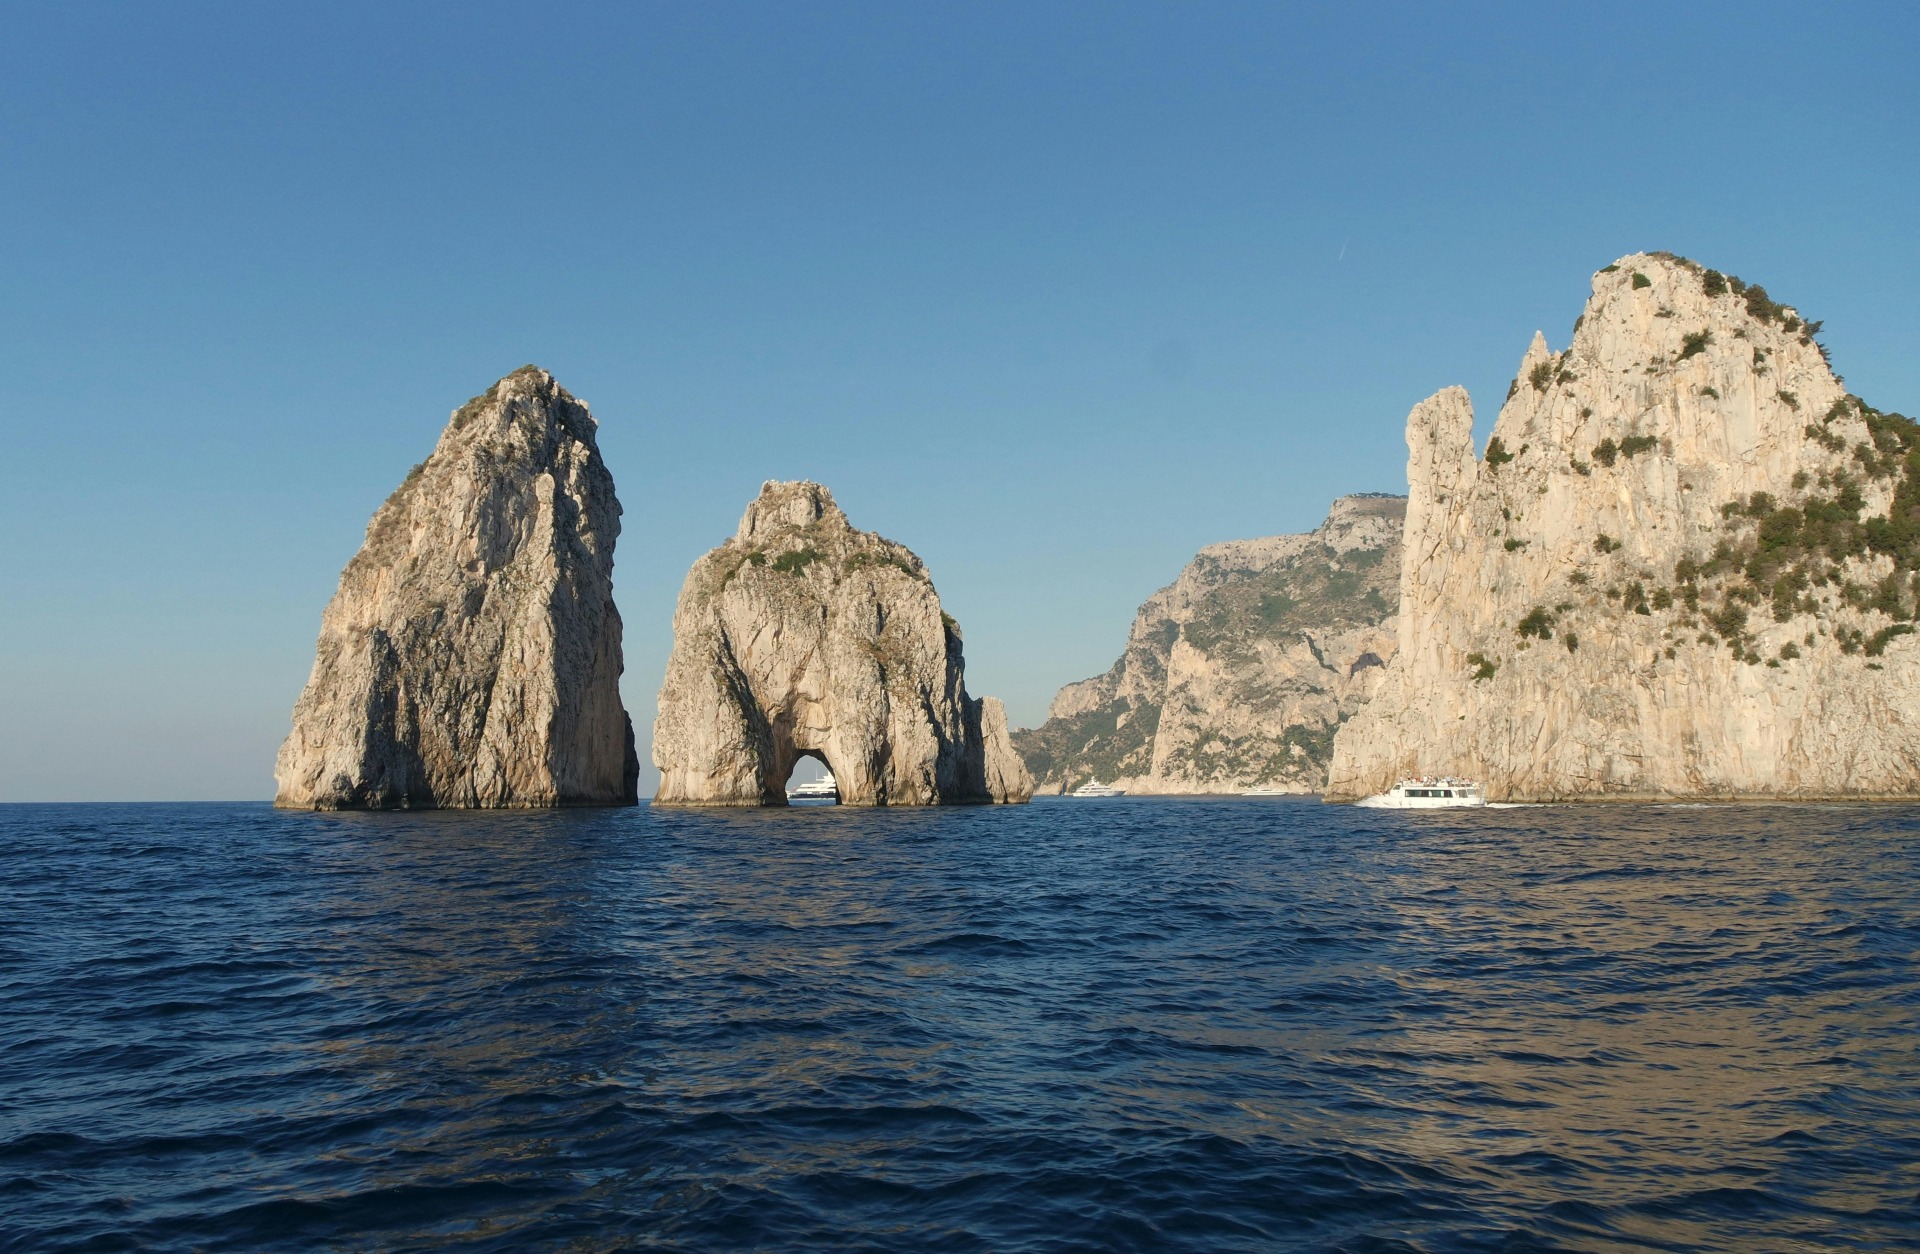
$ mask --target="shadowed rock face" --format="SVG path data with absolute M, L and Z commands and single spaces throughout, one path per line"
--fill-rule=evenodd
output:
M 1009 742 L 1004 710 L 996 698 L 971 699 L 964 690 L 960 630 L 942 608 L 923 563 L 905 547 L 851 526 L 827 489 L 815 483 L 768 483 L 746 511 L 735 537 L 696 561 L 684 584 L 674 622 L 675 637 L 654 734 L 654 761 L 663 774 L 655 804 L 738 806 L 785 805 L 785 783 L 801 755 L 823 760 L 835 775 L 843 805 L 900 805 L 1026 801 L 1032 784 Z
M 293 712 L 293 730 L 278 755 L 276 806 L 300 808 L 537 807 L 635 803 L 638 764 L 617 684 L 622 670 L 621 621 L 610 594 L 613 552 L 621 510 L 595 440 L 596 424 L 587 407 L 531 365 L 511 374 L 455 412 L 436 448 L 377 511 L 323 618 L 314 670 Z
M 1125 653 L 1106 674 L 1063 687 L 1040 728 L 1015 732 L 1014 741 L 1043 792 L 1067 791 L 1091 778 L 1122 786 L 1131 794 L 1235 793 L 1252 786 L 1309 794 L 1323 788 L 1335 730 L 1377 689 L 1393 651 L 1404 498 L 1363 494 L 1335 500 L 1326 522 L 1312 533 L 1221 543 L 1204 548 L 1175 581 L 1139 607 Z
M 1328 794 L 1340 799 L 1380 792 L 1405 775 L 1444 773 L 1481 778 L 1493 799 L 1910 796 L 1920 791 L 1920 647 L 1912 635 L 1920 557 L 1920 427 L 1845 394 L 1807 324 L 1760 289 L 1668 254 L 1633 254 L 1598 273 L 1567 350 L 1556 353 L 1536 334 L 1481 458 L 1474 455 L 1473 409 L 1465 392 L 1452 387 L 1417 405 L 1408 419 L 1409 485 L 1397 649 L 1380 693 L 1338 733 Z

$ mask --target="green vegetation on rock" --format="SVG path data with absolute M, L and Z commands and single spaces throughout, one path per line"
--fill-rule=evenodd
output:
M 1152 749 L 1162 709 L 1156 705 L 1135 705 L 1124 697 L 1070 718 L 1049 719 L 1042 727 L 1014 732 L 1014 744 L 1036 781 L 1065 774 L 1068 789 L 1095 779 L 1106 781 L 1144 774 L 1151 768 Z
M 1388 614 L 1400 572 L 1382 568 L 1383 549 L 1354 550 L 1338 556 L 1328 548 L 1325 562 L 1279 567 L 1212 589 L 1198 604 L 1183 633 L 1189 644 L 1203 651 L 1243 655 L 1260 641 L 1291 640 L 1304 630 L 1322 633 L 1377 620 Z
M 819 559 L 822 555 L 810 546 L 799 549 L 787 551 L 774 558 L 771 564 L 773 570 L 786 574 L 802 574 L 810 564 Z
M 1323 787 L 1337 727 L 1371 692 L 1394 642 L 1385 628 L 1397 602 L 1404 498 L 1365 493 L 1337 501 L 1325 527 L 1311 534 L 1213 545 L 1193 558 L 1175 583 L 1156 592 L 1138 611 L 1123 657 L 1106 674 L 1063 689 L 1055 707 L 1075 711 L 1013 734 L 1014 745 L 1043 787 L 1069 790 L 1093 778 L 1158 792 L 1228 792 L 1259 784 L 1310 791 Z
M 1523 638 L 1529 637 L 1547 640 L 1553 637 L 1553 630 L 1556 620 L 1555 615 L 1543 607 L 1536 606 L 1516 624 L 1516 633 Z

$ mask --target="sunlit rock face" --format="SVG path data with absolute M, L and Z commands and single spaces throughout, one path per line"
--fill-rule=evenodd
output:
M 622 669 L 621 621 L 612 599 L 611 576 L 621 511 L 596 443 L 596 424 L 588 409 L 543 371 L 530 365 L 508 376 L 455 412 L 434 451 L 379 508 L 323 617 L 315 664 L 278 759 L 276 805 L 303 808 L 535 807 L 635 803 L 638 764 L 618 685 Z
M 964 687 L 960 631 L 942 607 L 923 563 L 905 547 L 852 527 L 826 488 L 815 483 L 769 483 L 747 510 L 734 537 L 696 561 L 683 587 L 674 621 L 674 642 L 655 727 L 652 755 L 663 775 L 655 804 L 733 806 L 785 805 L 785 783 L 799 756 L 817 756 L 834 772 L 842 805 L 893 805 L 1026 801 L 1032 784 L 1009 741 L 1004 710 L 996 698 L 970 699 Z
M 1310 533 L 1211 544 L 1137 611 L 1125 653 L 1107 673 L 1060 690 L 1042 727 L 1015 732 L 1014 740 L 1042 792 L 1066 791 L 1091 779 L 1116 784 L 1131 794 L 1235 793 L 1251 787 L 1312 794 L 1324 786 L 1335 730 L 1373 695 L 1396 646 L 1395 611 L 1405 499 L 1386 495 L 1355 495 L 1335 501 L 1324 524 Z
M 1555 354 L 1537 334 L 1525 355 L 1484 457 L 1474 456 L 1472 404 L 1456 387 L 1420 403 L 1408 418 L 1409 496 L 1397 651 L 1380 694 L 1338 734 L 1328 792 L 1347 799 L 1381 791 L 1405 775 L 1447 773 L 1483 779 L 1493 799 L 1909 796 L 1920 790 L 1920 646 L 1910 636 L 1920 555 L 1920 480 L 1914 468 L 1916 424 L 1847 396 L 1807 323 L 1754 287 L 1668 254 L 1633 254 L 1598 273 L 1568 349 Z

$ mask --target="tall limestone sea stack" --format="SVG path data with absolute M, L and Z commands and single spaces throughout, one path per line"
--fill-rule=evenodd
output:
M 1404 497 L 1361 495 L 1335 500 L 1326 521 L 1312 533 L 1221 543 L 1204 548 L 1172 583 L 1139 607 L 1125 652 L 1106 674 L 1063 687 L 1040 728 L 1015 732 L 1014 741 L 1043 791 L 1066 791 L 1091 779 L 1119 785 L 1132 794 L 1235 793 L 1252 786 L 1309 794 L 1324 787 L 1335 731 L 1373 695 L 1395 650 Z
M 924 564 L 904 546 L 853 528 L 828 491 L 817 483 L 768 483 L 749 506 L 735 536 L 697 561 L 685 581 L 674 620 L 674 643 L 655 726 L 653 756 L 663 775 L 654 804 L 729 806 L 785 805 L 785 784 L 799 756 L 817 757 L 833 771 L 843 805 L 890 805 L 1026 801 L 1032 782 L 1009 744 L 1004 708 L 996 698 L 970 699 L 964 688 L 960 628 L 943 610 Z
M 635 803 L 638 768 L 632 730 L 617 690 L 622 664 L 621 621 L 611 596 L 613 553 L 621 512 L 588 409 L 544 371 L 528 365 L 455 411 L 435 450 L 379 508 L 324 615 L 314 667 L 276 766 L 278 806 L 316 809 L 456 807 L 488 808 Z
M 1403 775 L 1441 772 L 1482 778 L 1493 799 L 1908 797 L 1920 792 L 1920 641 L 1912 638 L 1920 560 L 1920 426 L 1847 395 L 1807 322 L 1757 288 L 1670 254 L 1633 254 L 1603 269 L 1567 350 L 1556 354 L 1536 335 L 1481 459 L 1472 450 L 1473 411 L 1464 391 L 1449 388 L 1414 408 L 1408 423 L 1410 493 L 1400 596 L 1399 649 L 1379 696 L 1339 732 L 1328 796 L 1345 800 L 1384 790 Z

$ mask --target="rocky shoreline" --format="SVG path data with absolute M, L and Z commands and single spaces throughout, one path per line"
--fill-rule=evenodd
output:
M 910 549 L 854 527 L 820 484 L 767 483 L 731 538 L 694 563 L 681 593 L 653 741 L 660 805 L 784 805 L 787 774 L 803 755 L 828 763 L 848 805 L 1006 804 L 1096 780 L 1149 796 L 1292 792 L 1350 801 L 1423 773 L 1474 778 L 1495 801 L 1858 800 L 1920 797 L 1920 499 L 1920 425 L 1848 394 L 1809 321 L 1762 289 L 1670 253 L 1633 253 L 1602 269 L 1565 350 L 1533 337 L 1483 451 L 1475 453 L 1473 403 L 1459 387 L 1437 392 L 1408 415 L 1408 496 L 1343 496 L 1313 533 L 1211 545 L 1138 610 L 1124 654 L 1107 673 L 1061 688 L 1042 727 L 1010 732 L 1000 702 L 967 694 L 960 632 Z M 323 618 L 314 667 L 276 766 L 276 805 L 301 808 L 484 808 L 635 804 L 639 764 L 618 688 L 623 644 L 610 578 L 621 510 L 586 406 L 529 365 L 455 411 L 436 448 L 376 513 Z

